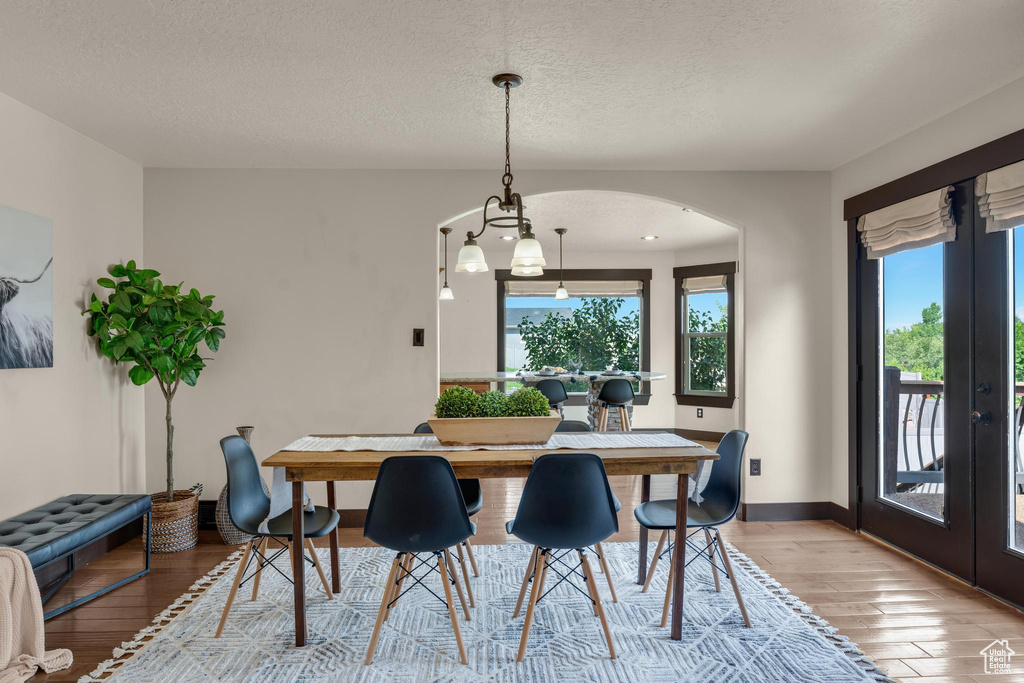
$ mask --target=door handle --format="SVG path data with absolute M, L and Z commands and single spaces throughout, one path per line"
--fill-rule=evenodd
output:
M 982 411 L 974 410 L 971 415 L 971 422 L 976 425 L 981 424 L 989 424 L 992 420 L 992 416 L 990 412 L 986 411 Z

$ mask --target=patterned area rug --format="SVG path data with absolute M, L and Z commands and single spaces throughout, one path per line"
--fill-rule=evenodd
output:
M 659 626 L 668 568 L 661 562 L 648 593 L 643 594 L 635 582 L 636 544 L 610 543 L 604 545 L 620 601 L 612 604 L 604 575 L 596 574 L 619 659 L 610 659 L 600 626 L 583 595 L 562 583 L 539 604 L 524 664 L 515 662 L 524 617 L 511 617 L 531 548 L 522 544 L 476 547 L 481 576 L 472 582 L 476 605 L 467 623 L 459 613 L 470 665 L 461 665 L 445 606 L 420 586 L 403 597 L 384 626 L 373 664 L 362 665 L 393 554 L 377 547 L 341 550 L 341 593 L 328 602 L 312 569 L 307 572 L 308 644 L 304 649 L 293 647 L 292 585 L 272 570 L 265 570 L 258 600 L 250 601 L 250 583 L 241 588 L 222 638 L 213 638 L 234 573 L 234 557 L 202 579 L 144 630 L 83 681 L 316 681 L 551 681 L 709 681 L 720 682 L 803 681 L 836 682 L 890 680 L 849 642 L 742 554 L 729 547 L 753 627 L 745 627 L 728 581 L 723 576 L 721 593 L 715 593 L 709 564 L 698 559 L 687 569 L 683 641 L 676 642 Z M 437 573 L 426 584 L 441 594 Z M 322 561 L 329 568 L 327 549 L 319 550 Z

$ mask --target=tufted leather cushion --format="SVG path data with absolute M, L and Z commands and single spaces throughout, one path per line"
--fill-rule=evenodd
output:
M 0 546 L 14 547 L 26 553 L 33 567 L 38 567 L 59 556 L 97 540 L 151 510 L 151 500 L 148 495 L 88 494 L 71 494 L 9 519 L 0 523 Z

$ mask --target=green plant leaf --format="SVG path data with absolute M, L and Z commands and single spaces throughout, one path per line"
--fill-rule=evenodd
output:
M 110 317 L 110 324 L 117 328 L 126 329 L 128 326 L 128 322 L 121 314 L 117 313 L 113 313 Z
M 154 375 L 146 368 L 140 365 L 134 365 L 129 371 L 129 377 L 134 384 L 140 386 L 145 384 L 152 379 Z
M 109 274 L 115 277 L 124 277 L 127 272 L 124 266 L 119 264 L 113 266 L 108 269 Z
M 126 265 L 126 269 L 130 271 L 135 270 L 137 266 L 136 267 L 136 262 L 133 260 L 129 260 L 127 264 Z
M 112 354 L 115 360 L 120 360 L 124 355 L 128 348 L 128 342 L 122 337 L 113 343 L 111 348 Z
M 98 313 L 102 313 L 102 303 L 97 300 L 93 300 L 90 304 L 89 309 L 91 312 Z
M 116 283 L 112 279 L 108 278 L 100 278 L 97 280 L 97 284 L 102 287 L 113 289 L 116 287 Z
M 143 348 L 145 341 L 141 334 L 137 331 L 132 331 L 127 335 L 126 339 L 128 346 L 135 350 L 140 350 Z
M 162 353 L 153 356 L 151 363 L 152 367 L 159 372 L 168 373 L 172 372 L 175 368 L 175 364 L 173 360 L 169 355 Z
M 126 313 L 131 311 L 132 306 L 128 294 L 123 291 L 119 291 L 111 297 L 111 303 L 118 308 Z
M 213 334 L 214 330 L 210 330 L 205 336 L 205 341 L 209 349 L 213 352 L 217 352 L 219 348 L 220 338 Z
M 186 384 L 190 386 L 195 386 L 198 378 L 198 373 L 193 367 L 183 367 L 179 373 L 181 380 Z
M 148 280 L 159 277 L 161 275 L 158 271 L 151 269 L 143 269 L 138 271 L 139 275 L 144 278 L 142 279 Z

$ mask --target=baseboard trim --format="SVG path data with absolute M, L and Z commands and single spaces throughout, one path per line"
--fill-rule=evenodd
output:
M 752 522 L 757 521 L 786 521 L 831 519 L 831 502 L 793 502 L 791 503 L 769 503 L 753 504 L 741 503 L 739 516 L 742 521 Z
M 720 442 L 726 433 L 721 432 L 690 429 L 673 429 L 674 433 L 679 436 L 692 440 L 699 441 L 707 441 Z
M 857 513 L 856 508 L 845 508 L 832 501 L 830 504 L 830 519 L 852 531 L 857 531 Z
M 367 509 L 339 509 L 338 512 L 340 517 L 339 524 L 339 528 L 363 528 L 365 524 Z

